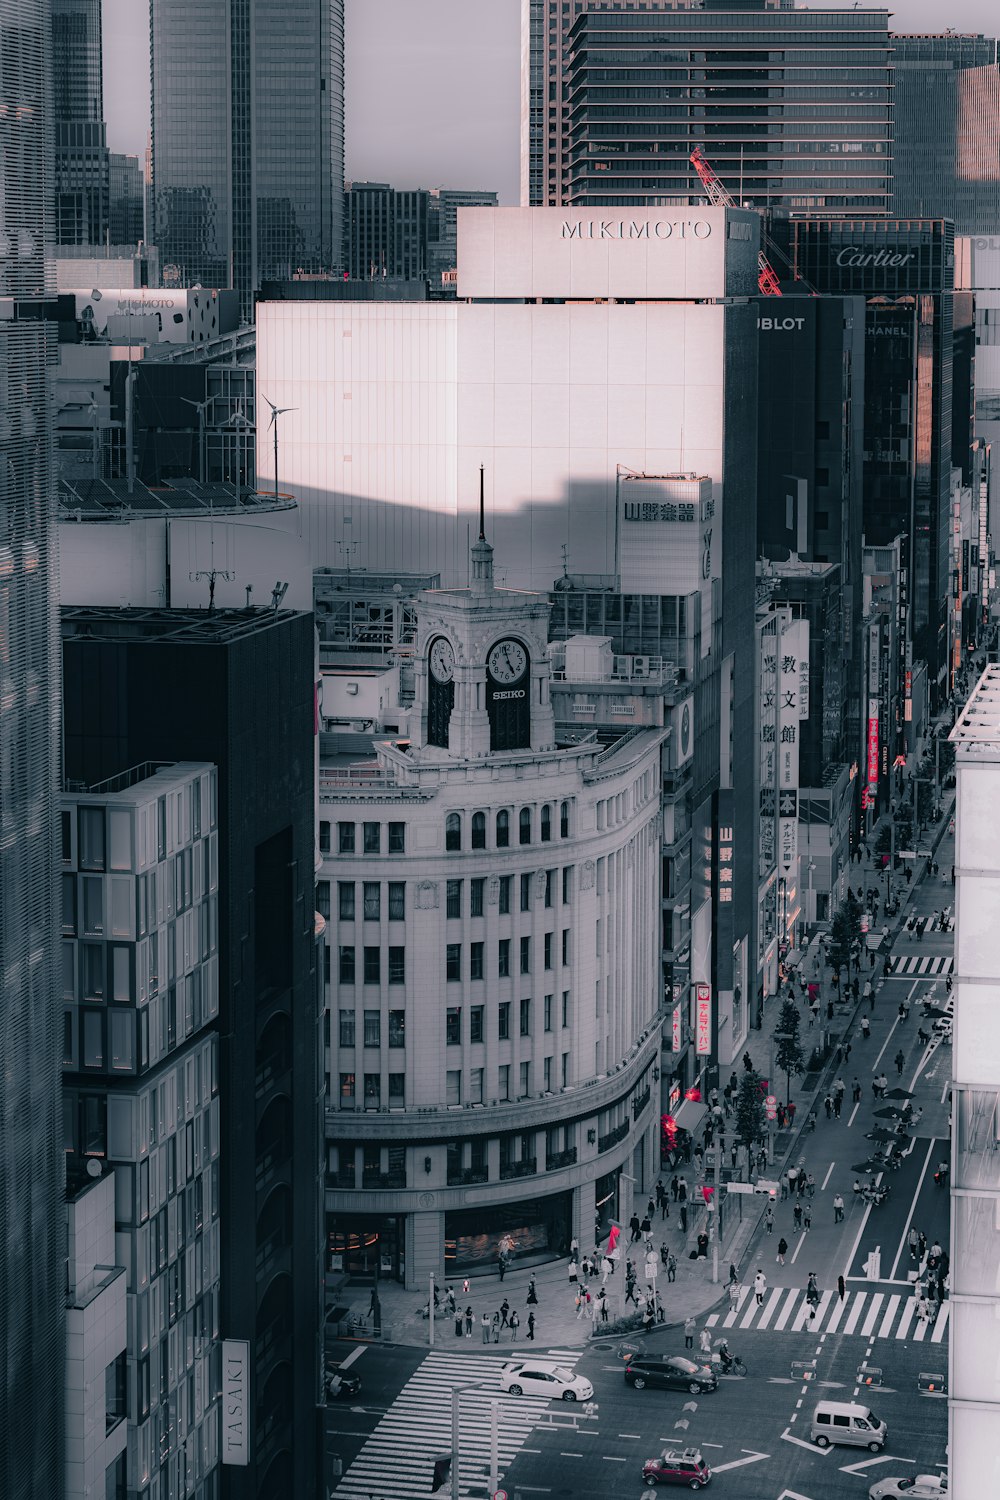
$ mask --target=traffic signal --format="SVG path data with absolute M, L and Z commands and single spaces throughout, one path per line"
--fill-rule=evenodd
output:
M 444 1487 L 449 1478 L 453 1454 L 449 1452 L 435 1458 L 433 1466 L 433 1473 L 431 1491 L 435 1493 Z

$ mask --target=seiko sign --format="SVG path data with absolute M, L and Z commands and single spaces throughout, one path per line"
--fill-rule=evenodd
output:
M 913 253 L 887 250 L 870 251 L 857 245 L 844 247 L 837 252 L 834 258 L 835 265 L 842 268 L 893 268 L 906 265 L 915 258 Z
M 526 695 L 524 689 L 515 689 L 513 690 L 493 691 L 491 695 L 494 701 L 511 700 L 517 700 L 524 699 Z
M 683 239 L 689 236 L 703 241 L 712 234 L 712 224 L 702 219 L 648 220 L 598 221 L 593 220 L 563 221 L 561 229 L 562 238 L 588 240 L 664 240 L 675 238 Z

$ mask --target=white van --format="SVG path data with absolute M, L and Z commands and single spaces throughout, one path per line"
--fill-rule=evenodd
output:
M 824 1449 L 832 1444 L 867 1447 L 873 1453 L 879 1452 L 886 1442 L 888 1434 L 887 1426 L 866 1406 L 853 1403 L 822 1401 L 817 1404 L 813 1415 L 810 1432 L 811 1440 Z

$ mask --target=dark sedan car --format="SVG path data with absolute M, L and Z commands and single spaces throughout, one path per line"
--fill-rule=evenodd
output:
M 685 1390 L 693 1394 L 717 1390 L 718 1378 L 714 1371 L 704 1365 L 700 1365 L 683 1356 L 644 1354 L 632 1355 L 627 1361 L 624 1373 L 626 1384 L 638 1390 L 649 1387 Z

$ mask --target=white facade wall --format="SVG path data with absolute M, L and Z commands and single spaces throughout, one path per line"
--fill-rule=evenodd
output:
M 564 542 L 571 572 L 613 573 L 617 466 L 654 474 L 693 472 L 711 478 L 721 534 L 726 318 L 724 305 L 664 301 L 628 304 L 590 301 L 574 303 L 348 304 L 261 303 L 258 308 L 258 379 L 272 401 L 294 409 L 280 418 L 279 477 L 298 499 L 304 535 L 314 565 L 342 566 L 344 542 L 359 544 L 352 561 L 358 567 L 440 571 L 445 587 L 466 583 L 467 540 L 478 532 L 479 465 L 485 466 L 487 527 L 508 586 L 546 589 L 562 570 Z M 273 479 L 273 443 L 263 427 L 258 435 L 257 470 L 262 489 Z
M 65 1429 L 65 1493 L 68 1500 L 105 1500 L 107 1471 L 127 1444 L 127 1426 L 124 1413 L 108 1414 L 106 1394 L 106 1371 L 126 1350 L 126 1280 L 124 1267 L 115 1264 L 115 1175 L 109 1171 L 82 1189 L 66 1203 L 67 1233 L 67 1341 Z

